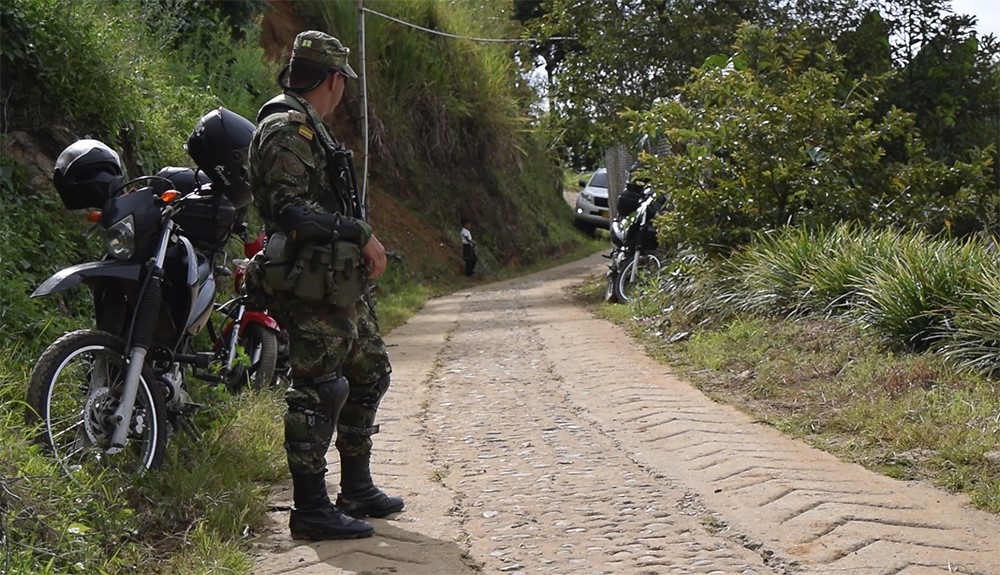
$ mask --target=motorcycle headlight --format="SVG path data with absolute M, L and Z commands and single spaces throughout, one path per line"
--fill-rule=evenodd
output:
M 108 252 L 117 259 L 126 260 L 130 258 L 133 254 L 135 246 L 135 228 L 133 216 L 131 214 L 117 222 L 105 230 L 105 244 Z

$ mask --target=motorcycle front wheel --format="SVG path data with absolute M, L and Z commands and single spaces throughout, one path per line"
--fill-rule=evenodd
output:
M 651 254 L 644 254 L 639 256 L 638 265 L 635 281 L 632 280 L 632 271 L 635 264 L 635 260 L 631 260 L 619 274 L 614 286 L 616 296 L 619 302 L 626 303 L 635 297 L 636 290 L 647 278 L 656 274 L 660 268 L 661 264 L 658 258 Z
M 238 342 L 249 358 L 249 365 L 239 365 L 233 366 L 231 375 L 227 380 L 227 385 L 231 391 L 236 392 L 248 386 L 258 390 L 268 388 L 274 383 L 278 351 L 277 335 L 274 331 L 256 323 L 248 324 Z
M 71 476 L 82 470 L 99 473 L 109 470 L 130 474 L 160 467 L 163 461 L 167 442 L 166 410 L 160 389 L 149 367 L 144 365 L 141 373 L 125 446 L 116 453 L 108 453 L 114 426 L 109 422 L 121 399 L 126 369 L 123 340 L 106 332 L 91 330 L 78 330 L 63 335 L 43 352 L 32 372 L 28 387 L 25 420 L 29 426 L 41 425 L 36 438 Z

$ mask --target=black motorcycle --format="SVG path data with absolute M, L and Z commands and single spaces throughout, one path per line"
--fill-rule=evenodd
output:
M 654 218 L 665 203 L 665 198 L 649 186 L 630 181 L 619 196 L 617 204 L 617 215 L 611 224 L 612 250 L 609 255 L 610 261 L 606 279 L 605 301 L 625 303 L 634 297 L 634 289 L 648 277 L 657 273 L 661 264 L 656 252 L 658 248 Z
M 224 108 L 218 108 L 199 119 L 185 147 L 208 181 L 190 188 L 188 170 L 174 170 L 125 182 L 118 154 L 97 140 L 81 140 L 67 147 L 57 159 L 53 183 L 67 209 L 101 209 L 94 218 L 105 242 L 106 254 L 98 261 L 80 264 L 57 272 L 34 291 L 33 297 L 53 294 L 83 283 L 89 287 L 94 302 L 95 329 L 80 329 L 63 335 L 44 351 L 32 371 L 27 394 L 26 423 L 41 424 L 38 439 L 70 474 L 85 466 L 129 472 L 161 466 L 169 433 L 191 427 L 190 416 L 197 407 L 188 393 L 185 378 L 186 367 L 207 368 L 215 354 L 191 352 L 191 341 L 208 323 L 216 297 L 215 258 L 222 253 L 240 209 L 250 201 L 245 162 L 254 124 Z

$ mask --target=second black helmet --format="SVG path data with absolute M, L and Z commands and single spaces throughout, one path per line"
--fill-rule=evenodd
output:
M 238 209 L 246 206 L 252 199 L 247 165 L 248 151 L 255 128 L 254 124 L 242 116 L 223 107 L 219 107 L 206 114 L 198 120 L 187 141 L 185 149 L 201 171 L 211 180 L 213 192 L 224 194 Z

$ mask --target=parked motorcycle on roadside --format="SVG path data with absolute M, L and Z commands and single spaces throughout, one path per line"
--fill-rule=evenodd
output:
M 263 232 L 251 240 L 244 223 L 237 234 L 242 243 L 244 257 L 231 260 L 234 270 L 220 275 L 232 275 L 235 297 L 216 306 L 216 310 L 226 321 L 218 332 L 213 320 L 208 323 L 208 330 L 216 357 L 216 363 L 212 366 L 218 369 L 217 373 L 195 373 L 200 379 L 224 382 L 231 391 L 237 392 L 246 388 L 263 389 L 270 387 L 277 381 L 277 366 L 287 361 L 288 353 L 287 337 L 267 311 L 254 306 L 244 290 L 245 273 L 250 258 L 263 249 L 265 236 Z M 240 347 L 247 356 L 243 362 L 239 356 Z
M 625 303 L 634 297 L 634 291 L 645 279 L 659 270 L 661 263 L 656 253 L 658 246 L 654 218 L 665 203 L 665 199 L 661 194 L 657 194 L 650 186 L 629 182 L 618 198 L 616 218 L 611 223 L 611 232 L 612 250 L 607 257 L 611 260 L 606 277 L 605 301 L 615 303 Z
M 265 234 L 261 232 L 255 239 L 250 239 L 246 221 L 235 224 L 232 236 L 240 239 L 244 257 L 231 260 L 232 270 L 226 265 L 215 266 L 214 273 L 217 285 L 222 277 L 232 277 L 235 297 L 223 303 L 215 303 L 215 311 L 224 318 L 221 330 L 217 329 L 215 318 L 211 316 L 206 327 L 215 356 L 208 370 L 195 368 L 194 376 L 206 381 L 224 383 L 231 392 L 238 392 L 248 387 L 263 389 L 275 383 L 277 365 L 287 360 L 287 336 L 266 310 L 257 308 L 244 293 L 244 278 L 248 260 L 264 247 Z M 193 192 L 209 181 L 201 170 L 172 166 L 161 169 L 156 175 L 168 178 L 183 195 Z M 221 252 L 223 259 L 228 254 Z M 241 349 L 246 356 L 240 355 Z
M 37 288 L 31 297 L 47 296 L 84 283 L 93 295 L 95 328 L 74 330 L 61 336 L 42 353 L 31 374 L 27 394 L 26 424 L 41 424 L 38 439 L 70 474 L 83 467 L 134 472 L 161 466 L 169 434 L 194 428 L 190 418 L 198 407 L 189 396 L 185 377 L 188 367 L 207 368 L 216 354 L 192 351 L 191 342 L 208 323 L 216 296 L 214 266 L 229 237 L 239 210 L 251 199 L 244 161 L 255 125 L 221 106 L 200 118 L 185 145 L 188 153 L 209 180 L 189 193 L 178 191 L 190 175 L 183 171 L 125 181 L 118 154 L 97 140 L 81 140 L 65 148 L 55 163 L 54 184 L 66 209 L 93 209 L 89 217 L 104 238 L 106 253 L 101 259 L 60 270 Z

